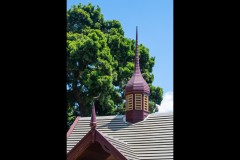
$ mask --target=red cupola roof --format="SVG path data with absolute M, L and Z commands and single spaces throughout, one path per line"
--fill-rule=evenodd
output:
M 128 82 L 126 86 L 125 91 L 126 93 L 138 91 L 136 92 L 143 92 L 149 95 L 150 94 L 150 90 L 148 85 L 142 76 L 140 69 L 139 63 L 138 46 L 138 30 L 136 26 L 136 44 L 135 61 L 135 65 L 134 72 L 131 78 Z

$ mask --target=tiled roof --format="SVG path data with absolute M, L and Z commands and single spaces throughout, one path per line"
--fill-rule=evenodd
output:
M 116 148 L 128 159 L 135 160 L 150 160 L 169 159 L 173 159 L 173 113 L 159 113 L 157 114 L 151 114 L 143 121 L 133 124 L 128 123 L 124 121 L 125 116 L 97 116 L 97 125 L 96 129 Z M 88 132 L 91 129 L 89 124 L 90 124 L 91 117 L 80 117 L 77 122 L 70 135 L 67 139 L 67 152 L 69 152 Z
M 138 157 L 127 144 L 120 140 L 112 137 L 108 135 L 105 136 L 105 137 L 118 151 L 122 153 L 122 155 L 124 155 L 127 159 L 132 160 L 141 160 Z

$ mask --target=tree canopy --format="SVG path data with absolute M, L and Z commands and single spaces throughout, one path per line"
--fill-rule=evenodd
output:
M 124 87 L 133 74 L 134 66 L 135 40 L 124 37 L 124 32 L 120 22 L 117 20 L 104 20 L 104 17 L 99 6 L 95 7 L 90 2 L 87 6 L 81 4 L 72 6 L 67 12 L 67 95 L 67 100 L 68 110 L 67 108 L 68 125 L 71 124 L 77 115 L 86 116 L 90 116 L 91 103 L 94 97 L 99 96 L 98 100 L 95 103 L 96 111 L 97 115 L 103 115 L 124 114 L 125 110 L 125 104 Z M 157 110 L 155 103 L 160 104 L 162 100 L 162 96 L 163 92 L 162 88 L 153 86 L 152 84 L 154 77 L 152 71 L 155 61 L 155 57 L 151 57 L 149 53 L 149 49 L 140 43 L 139 48 L 140 66 L 142 75 L 150 87 L 151 96 L 149 98 L 149 109 L 151 113 Z

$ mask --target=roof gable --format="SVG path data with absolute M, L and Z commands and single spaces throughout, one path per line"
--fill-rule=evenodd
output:
M 101 144 L 103 150 L 110 154 L 117 160 L 127 160 L 110 142 L 97 130 L 94 128 L 93 128 L 72 148 L 72 150 L 67 153 L 67 160 L 75 160 L 92 144 L 90 143 L 99 142 L 100 145 Z

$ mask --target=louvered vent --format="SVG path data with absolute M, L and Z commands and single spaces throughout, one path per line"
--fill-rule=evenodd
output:
M 126 110 L 133 110 L 133 95 L 131 94 L 129 95 L 127 95 L 126 98 Z
M 138 110 L 142 110 L 142 94 L 135 94 L 135 109 Z
M 147 111 L 148 111 L 148 96 L 146 95 L 144 95 L 144 110 Z

